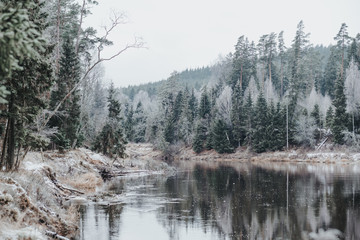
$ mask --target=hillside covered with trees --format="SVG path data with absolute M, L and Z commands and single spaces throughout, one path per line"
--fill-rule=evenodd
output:
M 124 22 L 125 15 L 111 15 L 111 21 L 101 34 L 91 27 L 85 28 L 84 23 L 96 1 L 86 0 L 79 2 L 73 0 L 59 1 L 39 1 L 35 0 L 13 1 L 0 0 L 0 85 L 1 119 L 0 125 L 1 143 L 0 168 L 9 171 L 17 168 L 29 150 L 41 151 L 50 149 L 64 151 L 84 146 L 115 158 L 123 157 L 126 142 L 150 142 L 169 156 L 181 146 L 192 147 L 196 154 L 206 149 L 214 149 L 220 153 L 234 152 L 236 148 L 245 146 L 256 152 L 284 150 L 292 146 L 315 147 L 330 138 L 337 144 L 358 147 L 360 120 L 359 112 L 360 94 L 360 34 L 349 37 L 346 24 L 342 24 L 338 33 L 333 33 L 337 44 L 332 46 L 313 46 L 302 21 L 298 24 L 296 33 L 290 46 L 286 46 L 282 32 L 264 34 L 257 42 L 251 41 L 245 36 L 239 36 L 233 51 L 214 65 L 172 73 L 168 80 L 120 89 L 104 85 L 102 63 L 113 59 L 131 48 L 141 48 L 145 44 L 138 37 L 110 56 L 103 56 L 103 50 L 113 42 L 108 38 L 111 31 Z
M 234 51 L 214 65 L 206 68 L 211 74 L 201 88 L 196 87 L 203 78 L 197 77 L 201 72 L 196 70 L 174 73 L 166 81 L 121 89 L 121 97 L 125 103 L 123 125 L 128 140 L 136 142 L 151 142 L 168 154 L 182 146 L 192 146 L 193 150 L 198 153 L 206 149 L 215 149 L 218 153 L 232 152 L 239 147 L 245 146 L 256 152 L 283 150 L 293 147 L 305 147 L 318 148 L 330 138 L 335 144 L 358 148 L 360 120 L 359 116 L 360 98 L 360 34 L 349 37 L 346 24 L 342 24 L 338 33 L 333 33 L 337 45 L 325 46 L 313 46 L 310 41 L 310 34 L 306 32 L 303 21 L 298 24 L 291 46 L 285 46 L 283 32 L 265 34 L 256 42 L 248 40 L 245 36 L 240 36 L 236 42 Z M 183 78 L 190 73 L 193 77 Z M 186 80 L 192 78 L 192 83 Z

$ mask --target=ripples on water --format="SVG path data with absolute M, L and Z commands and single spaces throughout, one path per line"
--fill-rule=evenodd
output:
M 357 165 L 278 165 L 274 164 L 258 166 L 247 164 L 232 164 L 230 165 L 208 166 L 195 165 L 186 171 L 170 177 L 160 176 L 151 176 L 115 179 L 109 186 L 109 191 L 119 194 L 120 203 L 111 204 L 107 203 L 101 204 L 90 203 L 81 207 L 80 239 L 157 239 L 257 239 L 360 239 L 360 173 Z

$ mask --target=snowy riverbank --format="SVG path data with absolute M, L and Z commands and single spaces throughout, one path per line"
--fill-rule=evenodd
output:
M 151 145 L 144 144 L 140 145 L 129 145 L 127 150 L 128 158 L 114 161 L 104 156 L 82 148 L 62 154 L 55 152 L 30 152 L 27 156 L 17 172 L 9 173 L 0 172 L 0 239 L 48 239 L 53 232 L 59 237 L 73 238 L 77 232 L 79 215 L 76 205 L 70 203 L 89 200 L 100 201 L 107 197 L 101 190 L 104 183 L 103 177 L 130 175 L 161 174 L 174 171 L 174 168 L 159 160 L 160 152 L 153 151 Z
M 151 144 L 129 144 L 126 151 L 129 158 L 114 161 L 104 156 L 82 148 L 62 154 L 55 152 L 30 152 L 17 172 L 9 173 L 0 172 L 0 239 L 47 239 L 52 232 L 64 237 L 71 238 L 75 236 L 78 228 L 78 210 L 75 203 L 89 201 L 108 201 L 114 198 L 103 191 L 104 179 L 118 176 L 174 173 L 176 169 L 163 162 L 161 152 L 154 150 Z M 174 156 L 174 165 L 179 165 L 188 161 L 195 162 L 251 162 L 258 165 L 265 165 L 272 162 L 285 163 L 312 163 L 331 164 L 338 163 L 343 164 L 360 163 L 360 154 L 343 149 L 339 149 L 335 151 L 311 151 L 297 150 L 256 154 L 241 148 L 233 154 L 219 154 L 212 150 L 196 154 L 189 148 L 182 148 Z

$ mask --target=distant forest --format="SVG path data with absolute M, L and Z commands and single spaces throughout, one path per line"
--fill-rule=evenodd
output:
M 326 141 L 341 145 L 358 148 L 360 120 L 359 116 L 360 104 L 360 33 L 355 38 L 348 35 L 346 24 L 342 24 L 338 33 L 333 33 L 337 44 L 332 46 L 312 46 L 302 20 L 298 25 L 291 47 L 285 45 L 282 32 L 265 34 L 256 42 L 250 41 L 244 36 L 239 37 L 232 52 L 212 66 L 175 72 L 165 81 L 121 88 L 119 93 L 124 103 L 123 114 L 123 126 L 127 140 L 133 142 L 151 142 L 160 149 L 169 154 L 184 146 L 192 146 L 193 150 L 198 153 L 206 149 L 214 149 L 220 153 L 232 153 L 239 147 L 245 147 L 257 152 L 283 150 L 293 147 L 302 147 L 319 148 Z
M 125 157 L 126 142 L 151 142 L 170 159 L 181 147 L 191 147 L 198 153 L 206 149 L 213 149 L 220 153 L 229 153 L 241 148 L 257 152 L 284 150 L 293 147 L 304 147 L 319 148 L 326 141 L 359 149 L 360 63 L 360 34 L 349 37 L 346 24 L 340 25 L 339 33 L 334 33 L 335 46 L 312 46 L 302 20 L 298 25 L 291 46 L 284 45 L 283 32 L 264 34 L 256 43 L 241 35 L 235 42 L 234 51 L 221 59 L 214 65 L 172 73 L 167 80 L 119 89 L 104 85 L 102 64 L 133 48 L 143 48 L 144 42 L 136 38 L 111 56 L 103 57 L 103 50 L 113 42 L 107 36 L 127 19 L 123 14 L 111 16 L 109 24 L 100 34 L 92 27 L 84 28 L 84 22 L 97 2 L 92 0 L 74 1 L 0 0 L 0 145 L 1 149 L 0 170 L 10 171 L 17 168 L 29 150 L 59 150 L 60 152 L 84 146 L 114 158 Z

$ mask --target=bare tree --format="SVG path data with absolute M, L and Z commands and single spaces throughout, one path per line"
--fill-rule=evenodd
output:
M 357 65 L 356 64 L 352 58 L 349 67 L 346 72 L 345 87 L 345 91 L 347 102 L 347 110 L 352 116 L 352 120 L 353 134 L 355 140 L 355 116 L 359 114 L 360 98 L 360 72 Z

